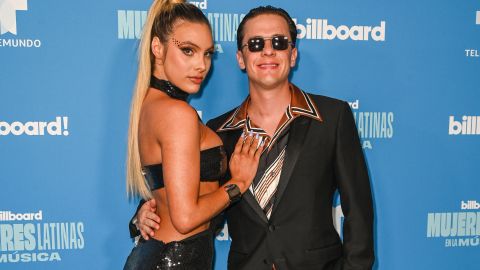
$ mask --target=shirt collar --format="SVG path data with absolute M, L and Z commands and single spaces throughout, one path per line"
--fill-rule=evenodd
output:
M 315 104 L 309 95 L 305 92 L 301 90 L 296 86 L 294 84 L 290 83 L 289 87 L 292 94 L 291 97 L 291 102 L 287 108 L 283 117 L 277 129 L 281 129 L 281 127 L 285 126 L 298 116 L 305 116 L 321 122 L 323 121 L 321 116 Z M 244 128 L 246 126 L 247 131 L 253 130 L 256 133 L 266 133 L 260 128 L 255 127 L 248 117 L 247 109 L 250 102 L 250 95 L 243 102 L 227 119 L 217 130 L 217 132 L 240 129 Z

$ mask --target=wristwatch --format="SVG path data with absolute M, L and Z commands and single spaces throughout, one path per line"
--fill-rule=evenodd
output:
M 225 185 L 224 188 L 228 195 L 229 196 L 230 204 L 237 202 L 239 200 L 240 200 L 242 194 L 241 193 L 239 187 L 235 184 L 227 184 L 229 185 Z

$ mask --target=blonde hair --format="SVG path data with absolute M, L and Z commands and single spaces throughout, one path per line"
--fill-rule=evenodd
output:
M 130 111 L 130 117 L 128 135 L 127 170 L 126 174 L 127 180 L 127 194 L 130 196 L 139 196 L 145 199 L 149 199 L 153 197 L 142 173 L 142 166 L 140 157 L 138 132 L 140 115 L 143 102 L 149 88 L 150 80 L 153 70 L 154 57 L 151 48 L 151 42 L 154 37 L 158 37 L 163 44 L 166 44 L 170 35 L 173 31 L 175 22 L 181 20 L 206 23 L 210 27 L 209 23 L 203 12 L 193 5 L 188 3 L 184 0 L 155 0 L 150 8 L 143 30 L 139 48 L 139 62 L 136 82 L 132 99 Z

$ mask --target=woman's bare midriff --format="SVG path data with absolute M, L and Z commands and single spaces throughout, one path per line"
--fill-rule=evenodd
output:
M 177 231 L 173 225 L 169 214 L 168 203 L 166 197 L 165 187 L 157 190 L 153 191 L 153 195 L 157 203 L 157 209 L 156 213 L 161 218 L 160 227 L 159 229 L 154 231 L 154 238 L 163 242 L 166 243 L 174 241 L 179 241 L 201 232 L 208 229 L 210 222 L 205 223 L 196 228 L 188 234 L 182 234 Z M 218 182 L 200 182 L 200 195 L 204 195 L 213 192 L 219 188 Z

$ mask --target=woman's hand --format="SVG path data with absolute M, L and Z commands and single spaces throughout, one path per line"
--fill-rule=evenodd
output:
M 229 164 L 229 168 L 231 173 L 232 179 L 230 182 L 237 185 L 243 194 L 250 186 L 257 172 L 259 160 L 264 148 L 265 144 L 264 138 L 257 135 L 253 135 L 251 131 L 249 134 L 243 133 L 239 139 L 231 156 Z

